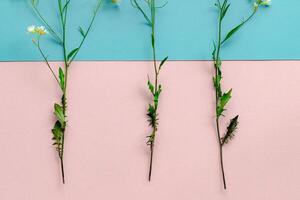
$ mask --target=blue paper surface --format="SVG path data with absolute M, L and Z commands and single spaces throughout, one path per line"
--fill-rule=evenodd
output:
M 300 0 L 273 0 L 272 6 L 260 9 L 256 16 L 233 37 L 224 47 L 222 53 L 222 59 L 229 60 L 261 60 L 300 59 Z M 156 39 L 157 43 L 157 52 L 159 60 L 169 55 L 170 60 L 211 60 L 211 53 L 217 32 L 217 20 L 218 14 L 214 4 L 216 0 L 169 0 L 167 5 L 163 8 L 158 10 L 157 17 Z M 97 17 L 96 22 L 82 49 L 78 55 L 77 60 L 148 60 L 152 59 L 150 37 L 150 27 L 146 25 L 145 21 L 139 12 L 131 6 L 130 0 L 125 0 L 118 6 L 109 4 L 107 0 Z M 43 59 L 31 41 L 32 35 L 25 33 L 28 25 L 43 25 L 31 8 L 27 0 L 1 0 L 0 7 L 0 18 L 1 22 L 0 31 L 0 61 L 39 61 Z M 68 36 L 68 49 L 71 50 L 77 46 L 81 37 L 77 30 L 79 25 L 84 28 L 88 25 L 96 0 L 71 0 L 69 9 Z M 247 0 L 230 0 L 231 5 L 229 13 L 224 22 L 224 30 L 228 31 L 252 13 L 253 7 L 253 1 Z M 59 28 L 57 5 L 57 0 L 40 0 L 39 8 L 49 23 Z M 62 49 L 51 40 L 48 35 L 42 39 L 42 47 L 48 56 L 49 60 L 62 60 Z M 157 4 L 163 4 L 165 0 L 157 0 Z

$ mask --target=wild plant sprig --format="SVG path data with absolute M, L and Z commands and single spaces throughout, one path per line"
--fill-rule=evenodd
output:
M 102 4 L 102 0 L 97 0 L 97 4 L 93 12 L 92 18 L 85 32 L 82 27 L 79 27 L 79 31 L 82 37 L 80 42 L 77 47 L 70 51 L 68 50 L 67 45 L 67 33 L 68 11 L 71 0 L 57 0 L 58 6 L 60 26 L 61 26 L 61 32 L 59 35 L 54 29 L 46 20 L 38 8 L 38 0 L 31 0 L 30 2 L 33 9 L 45 26 L 32 26 L 28 27 L 28 32 L 34 34 L 35 36 L 32 41 L 38 49 L 42 56 L 53 77 L 54 77 L 61 91 L 61 98 L 60 102 L 54 104 L 54 114 L 57 120 L 52 130 L 53 138 L 54 143 L 53 144 L 56 148 L 60 162 L 61 168 L 62 182 L 65 183 L 64 162 L 64 154 L 65 132 L 67 125 L 67 93 L 68 73 L 72 62 L 76 57 L 91 29 L 94 23 L 96 16 L 99 11 Z M 63 51 L 63 55 L 64 67 L 59 67 L 58 72 L 58 77 L 55 73 L 49 62 L 47 57 L 40 45 L 41 41 L 41 36 L 48 34 L 49 33 L 61 47 Z
M 152 170 L 154 147 L 156 136 L 158 129 L 158 112 L 159 98 L 162 91 L 162 86 L 158 82 L 159 76 L 162 68 L 166 61 L 167 61 L 168 57 L 164 58 L 159 65 L 157 64 L 155 34 L 156 13 L 156 9 L 164 6 L 165 4 L 157 8 L 155 0 L 145 0 L 147 8 L 147 12 L 145 11 L 137 0 L 131 0 L 132 5 L 141 13 L 148 24 L 151 28 L 151 42 L 153 58 L 153 64 L 155 76 L 154 83 L 153 85 L 148 75 L 148 82 L 147 82 L 149 90 L 153 98 L 153 102 L 149 104 L 148 109 L 148 113 L 147 113 L 149 124 L 152 128 L 152 133 L 148 136 L 147 144 L 150 148 L 150 164 L 149 169 L 148 180 L 151 181 Z
M 223 79 L 222 70 L 222 62 L 220 57 L 222 46 L 242 27 L 251 19 L 255 16 L 260 6 L 266 6 L 270 5 L 271 0 L 255 0 L 254 5 L 253 11 L 252 11 L 251 15 L 244 20 L 230 31 L 224 36 L 222 30 L 222 24 L 226 15 L 228 12 L 230 5 L 227 0 L 223 0 L 223 2 L 217 0 L 216 6 L 219 12 L 218 25 L 218 34 L 217 43 L 214 43 L 214 49 L 212 54 L 214 63 L 215 74 L 213 78 L 213 82 L 215 89 L 215 93 L 216 103 L 215 107 L 216 117 L 216 126 L 218 139 L 220 160 L 222 175 L 224 189 L 226 190 L 226 180 L 223 161 L 223 145 L 229 142 L 233 137 L 238 125 L 238 116 L 237 116 L 230 120 L 229 126 L 227 127 L 227 131 L 225 135 L 221 138 L 220 128 L 220 124 L 219 120 L 221 116 L 223 116 L 226 109 L 226 106 L 229 102 L 232 96 L 232 89 L 228 90 L 227 92 L 223 92 L 222 83 L 222 77 Z

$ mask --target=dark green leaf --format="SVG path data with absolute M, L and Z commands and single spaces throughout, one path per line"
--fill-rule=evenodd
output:
M 153 49 L 155 46 L 155 39 L 153 34 L 151 34 L 151 42 Z
M 55 104 L 54 107 L 54 113 L 57 118 L 57 119 L 60 123 L 62 128 L 66 127 L 65 126 L 65 118 L 62 106 L 58 105 L 60 104 Z
M 74 49 L 68 54 L 67 59 L 68 61 L 76 54 L 79 49 L 80 48 L 76 48 Z
M 69 3 L 70 3 L 70 0 L 68 0 L 65 4 L 62 10 L 62 13 L 66 11 L 67 8 Z
M 235 34 L 244 24 L 244 22 L 243 22 L 237 26 L 230 31 L 226 36 L 222 42 L 222 44 L 223 44 Z
M 158 122 L 156 110 L 154 106 L 150 104 L 149 104 L 147 116 L 148 116 L 148 120 L 149 124 L 152 128 L 156 128 L 158 124 Z
M 234 138 L 235 134 L 234 134 L 237 128 L 238 124 L 238 116 L 239 118 L 238 114 L 237 116 L 230 120 L 230 123 L 228 127 L 227 126 L 227 131 L 225 135 L 221 140 L 222 145 L 226 144 L 227 143 Z
M 161 69 L 164 64 L 168 59 L 168 56 L 164 58 L 161 62 L 159 66 L 159 70 L 161 70 Z
M 227 103 L 228 103 L 231 98 L 232 89 L 230 90 L 226 93 L 223 94 L 219 99 L 218 105 L 217 108 L 217 117 L 221 117 L 219 116 L 223 115 L 224 110 L 225 112 L 225 107 Z
M 64 90 L 65 84 L 65 76 L 63 71 L 61 67 L 59 67 L 59 74 L 60 86 L 62 90 Z
M 230 7 L 230 4 L 229 4 L 222 10 L 221 15 L 221 21 L 222 21 L 224 17 L 225 17 L 229 7 Z

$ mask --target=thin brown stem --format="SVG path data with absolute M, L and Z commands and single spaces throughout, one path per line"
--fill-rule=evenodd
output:
M 151 142 L 150 147 L 150 163 L 149 170 L 149 174 L 148 178 L 149 182 L 151 181 L 152 171 L 153 160 L 154 148 L 154 142 Z
M 48 68 L 51 72 L 53 76 L 60 87 L 60 82 L 53 70 L 46 56 L 42 50 L 40 46 L 40 38 L 38 38 L 37 43 L 34 39 L 33 42 L 37 47 L 40 53 L 44 59 L 46 64 Z
M 63 155 L 61 155 L 60 158 L 61 171 L 62 179 L 63 184 L 65 184 L 65 179 L 64 168 L 64 164 Z
M 217 132 L 219 144 L 219 149 L 220 163 L 222 175 L 223 185 L 224 189 L 226 190 L 227 187 L 226 182 L 225 172 L 224 168 L 223 159 L 223 148 L 222 146 L 220 133 L 219 126 L 219 118 L 217 118 L 216 121 L 217 128 Z

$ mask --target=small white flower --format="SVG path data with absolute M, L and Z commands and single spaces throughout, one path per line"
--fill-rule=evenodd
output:
M 35 26 L 33 25 L 27 27 L 27 32 L 30 33 L 35 33 Z
M 35 32 L 40 35 L 44 35 L 49 33 L 48 32 L 44 26 L 40 26 L 35 28 Z
M 44 26 L 36 26 L 32 25 L 27 28 L 28 33 L 30 33 L 40 35 L 44 35 L 49 33 Z

